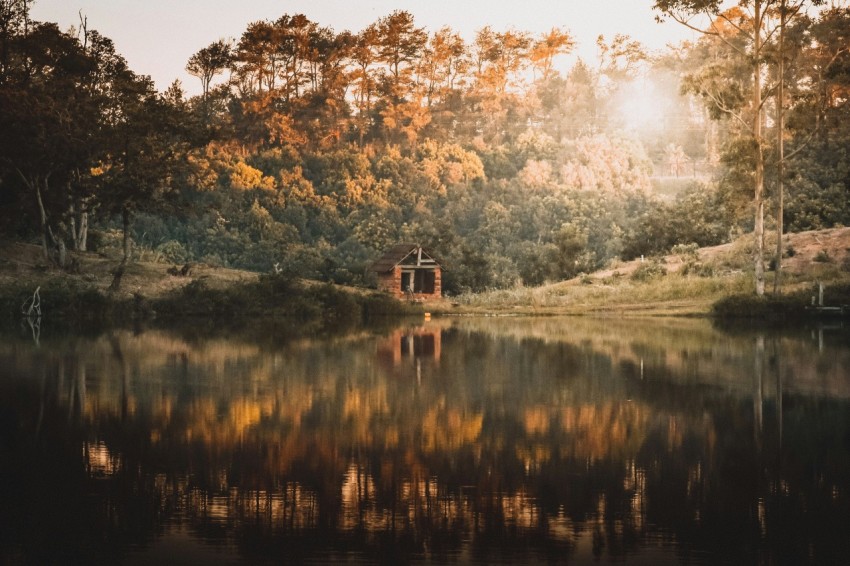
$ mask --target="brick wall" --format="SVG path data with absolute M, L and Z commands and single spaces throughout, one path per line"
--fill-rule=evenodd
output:
M 378 274 L 378 290 L 387 292 L 400 299 L 408 297 L 408 295 L 401 290 L 402 270 L 401 266 L 396 266 L 391 273 Z M 414 299 L 420 299 L 440 297 L 442 288 L 441 281 L 441 269 L 437 268 L 435 272 L 434 294 L 414 293 Z

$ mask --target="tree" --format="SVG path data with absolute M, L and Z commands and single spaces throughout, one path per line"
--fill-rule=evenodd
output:
M 550 80 L 554 72 L 554 61 L 557 56 L 569 54 L 575 46 L 575 41 L 568 32 L 554 26 L 548 33 L 541 34 L 539 38 L 533 41 L 530 50 L 529 59 L 535 71 L 540 73 L 540 80 L 544 82 Z
M 528 33 L 511 30 L 504 32 L 495 32 L 488 26 L 478 31 L 472 46 L 472 55 L 475 80 L 471 92 L 478 110 L 478 119 L 485 133 L 492 137 L 508 131 L 508 121 L 511 114 L 515 118 L 512 124 L 525 126 L 518 94 L 524 85 L 524 72 L 529 64 L 528 51 L 531 45 L 531 37 Z
M 140 210 L 156 210 L 166 207 L 166 196 L 171 191 L 170 180 L 174 175 L 185 149 L 185 136 L 180 125 L 186 121 L 179 106 L 171 105 L 166 98 L 156 92 L 150 79 L 128 72 L 117 85 L 116 102 L 121 108 L 120 117 L 112 125 L 108 142 L 109 152 L 103 155 L 101 168 L 103 172 L 99 179 L 101 199 L 108 211 L 122 215 L 124 263 L 128 262 L 131 256 L 130 239 L 130 225 L 133 214 Z
M 647 61 L 648 57 L 645 49 L 641 43 L 623 34 L 616 34 L 609 45 L 602 34 L 597 39 L 597 46 L 599 50 L 599 71 L 610 78 L 614 83 L 629 79 L 634 78 L 641 63 Z
M 0 0 L 0 84 L 5 83 L 9 78 L 10 73 L 17 68 L 20 61 L 16 61 L 16 50 L 15 43 L 27 36 L 29 24 L 29 6 L 34 0 Z
M 222 38 L 192 55 L 187 64 L 186 69 L 188 73 L 200 79 L 202 86 L 202 95 L 205 101 L 210 89 L 210 85 L 214 77 L 227 69 L 232 60 L 231 45 Z
M 0 85 L 0 132 L 0 180 L 15 191 L 17 204 L 37 210 L 44 256 L 62 266 L 66 265 L 66 248 L 71 216 L 76 204 L 88 198 L 91 187 L 81 181 L 86 175 L 99 148 L 101 126 L 108 115 L 104 84 L 108 77 L 122 62 L 113 52 L 111 42 L 92 32 L 88 50 L 75 37 L 59 31 L 55 25 L 30 22 L 13 30 L 7 44 L 5 77 Z
M 415 64 L 419 61 L 427 42 L 428 37 L 424 29 L 415 27 L 413 17 L 408 11 L 396 11 L 377 22 L 377 62 L 381 63 L 389 70 L 382 84 L 384 108 L 381 112 L 390 142 L 399 142 L 399 134 L 409 143 L 413 143 L 422 129 L 430 122 L 430 115 L 423 101 L 424 94 L 417 84 L 414 75 Z
M 763 134 L 766 113 L 763 86 L 765 58 L 770 39 L 776 30 L 771 25 L 771 17 L 780 3 L 785 7 L 785 0 L 739 0 L 737 7 L 723 11 L 721 0 L 656 0 L 654 6 L 662 15 L 703 34 L 739 58 L 749 69 L 748 84 L 730 84 L 728 75 L 713 73 L 708 81 L 691 82 L 691 86 L 707 99 L 719 115 L 724 115 L 739 123 L 747 140 L 753 172 L 752 181 L 755 244 L 754 248 L 755 290 L 758 296 L 764 295 L 764 230 L 765 142 Z M 709 70 L 717 71 L 716 65 L 709 65 Z M 807 0 L 796 0 L 796 4 L 804 4 Z M 700 17 L 707 20 L 700 26 Z M 819 4 L 819 0 L 812 0 L 812 4 Z
M 373 24 L 361 31 L 354 39 L 351 51 L 351 57 L 355 67 L 351 74 L 353 82 L 353 92 L 357 113 L 355 121 L 359 139 L 359 145 L 363 147 L 366 135 L 370 133 L 375 119 L 372 114 L 374 97 L 377 83 L 377 79 L 375 67 L 377 60 L 378 38 L 378 28 Z

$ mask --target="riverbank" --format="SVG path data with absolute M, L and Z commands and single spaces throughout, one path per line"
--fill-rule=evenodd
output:
M 200 264 L 177 266 L 151 261 L 136 261 L 125 266 L 116 289 L 115 280 L 121 259 L 94 253 L 73 254 L 73 271 L 60 271 L 43 260 L 39 246 L 12 242 L 0 242 L 0 310 L 7 321 L 18 318 L 21 306 L 38 289 L 43 314 L 78 320 L 267 317 L 338 324 L 371 316 L 431 313 L 435 315 L 576 315 L 645 316 L 751 316 L 756 318 L 795 316 L 811 303 L 818 281 L 825 285 L 825 304 L 849 304 L 850 296 L 850 227 L 785 235 L 781 298 L 758 299 L 753 295 L 752 237 L 745 236 L 728 245 L 699 249 L 683 246 L 667 257 L 622 262 L 595 273 L 537 287 L 523 287 L 450 297 L 424 303 L 403 303 L 371 290 L 338 286 Z M 767 291 L 772 294 L 775 271 L 767 272 Z M 770 250 L 776 242 L 767 242 Z
M 19 319 L 23 308 L 28 308 L 37 292 L 36 302 L 44 319 L 62 320 L 64 324 L 83 325 L 102 322 L 158 321 L 167 325 L 182 320 L 207 320 L 216 321 L 259 318 L 277 319 L 309 328 L 317 328 L 355 324 L 372 317 L 419 314 L 423 312 L 420 305 L 400 302 L 376 291 L 350 288 L 299 279 L 280 274 L 263 274 L 199 264 L 177 266 L 151 261 L 134 261 L 122 267 L 119 258 L 93 253 L 72 253 L 72 271 L 62 271 L 48 264 L 43 258 L 39 246 L 7 242 L 0 245 L 0 315 L 5 324 Z

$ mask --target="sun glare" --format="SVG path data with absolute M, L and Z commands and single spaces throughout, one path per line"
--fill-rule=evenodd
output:
M 637 79 L 621 86 L 616 101 L 615 106 L 618 116 L 627 130 L 642 131 L 653 131 L 662 129 L 664 124 L 665 108 L 668 103 L 666 96 L 651 80 L 643 79 Z

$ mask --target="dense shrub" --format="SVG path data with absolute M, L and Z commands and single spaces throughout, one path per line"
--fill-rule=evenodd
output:
M 715 317 L 727 319 L 731 318 L 758 319 L 768 321 L 775 321 L 802 318 L 806 313 L 807 299 L 801 294 L 774 296 L 758 296 L 751 294 L 740 294 L 730 296 L 722 299 L 713 305 L 712 312 Z
M 635 281 L 643 282 L 666 275 L 667 271 L 666 268 L 660 260 L 656 259 L 651 259 L 641 263 L 637 269 L 631 274 L 630 278 Z

